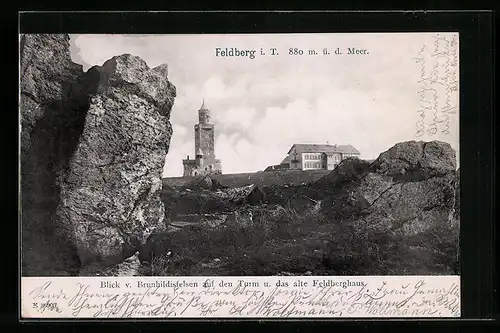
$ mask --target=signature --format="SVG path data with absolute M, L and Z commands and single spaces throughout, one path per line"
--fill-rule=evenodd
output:
M 146 288 L 100 289 L 96 284 L 76 282 L 70 287 L 62 288 L 50 280 L 32 286 L 23 302 L 30 302 L 35 312 L 30 316 L 51 317 L 103 318 L 172 317 L 277 317 L 281 318 L 314 317 L 379 316 L 390 317 L 413 316 L 460 316 L 460 295 L 458 285 L 454 282 L 437 288 L 423 279 L 415 280 L 411 282 L 385 281 L 344 288 L 330 286 L 307 288 L 272 286 L 262 288 L 256 287 L 239 286 L 228 288 L 217 287 L 183 288 Z
M 448 135 L 451 127 L 451 118 L 457 113 L 458 107 L 458 40 L 456 35 L 450 38 L 438 34 L 433 37 L 432 44 L 422 44 L 417 55 L 413 60 L 419 67 L 419 76 L 417 82 L 419 89 L 417 92 L 419 106 L 417 111 L 418 119 L 416 123 L 416 129 L 415 136 L 419 137 L 425 134 L 431 136 L 435 135 L 439 132 Z

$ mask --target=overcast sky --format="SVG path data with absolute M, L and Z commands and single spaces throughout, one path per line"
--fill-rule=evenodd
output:
M 420 82 L 423 62 L 417 59 L 425 58 L 429 67 L 435 39 L 429 34 L 298 34 L 294 35 L 71 35 L 73 61 L 82 64 L 85 70 L 94 65 L 100 65 L 113 56 L 128 53 L 142 57 L 151 68 L 166 62 L 169 67 L 169 80 L 177 87 L 177 96 L 171 117 L 173 134 L 163 176 L 182 176 L 182 158 L 194 155 L 194 125 L 197 121 L 197 112 L 204 97 L 207 106 L 212 112 L 212 121 L 215 125 L 216 156 L 222 160 L 223 173 L 255 172 L 280 162 L 293 143 L 323 143 L 351 144 L 359 150 L 362 158 L 372 159 L 398 142 L 409 140 L 439 140 L 449 142 L 458 151 L 458 114 L 450 116 L 450 133 L 416 135 L 423 96 L 417 93 L 424 83 Z M 258 50 L 254 60 L 247 57 L 230 58 L 216 57 L 215 47 Z M 302 49 L 306 54 L 309 49 L 315 49 L 319 55 L 289 55 L 288 50 L 295 47 Z M 368 55 L 347 55 L 347 46 L 368 50 Z M 458 104 L 458 93 L 451 93 L 449 99 L 453 105 Z M 428 130 L 433 113 L 427 113 L 424 121 Z M 279 56 L 270 56 L 269 48 L 277 48 Z M 344 55 L 333 55 L 337 46 L 343 51 Z M 442 106 L 445 98 L 442 91 L 438 97 Z M 323 48 L 328 48 L 331 55 L 322 55 Z M 258 56 L 262 47 L 268 56 Z

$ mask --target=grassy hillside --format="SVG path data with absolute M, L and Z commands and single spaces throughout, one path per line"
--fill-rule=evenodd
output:
M 313 170 L 309 171 L 274 171 L 268 172 L 246 173 L 214 175 L 211 178 L 221 183 L 221 185 L 226 186 L 231 188 L 244 186 L 254 184 L 263 187 L 273 185 L 283 185 L 287 184 L 292 185 L 299 185 L 303 183 L 310 183 L 315 181 L 327 174 L 331 172 L 331 170 Z M 184 186 L 192 181 L 196 177 L 172 177 L 172 178 L 163 178 L 163 185 L 166 186 L 173 187 Z
M 214 275 L 237 276 L 302 275 L 423 275 L 459 274 L 458 239 L 459 228 L 444 225 L 430 229 L 421 234 L 409 237 L 403 236 L 390 231 L 360 230 L 355 229 L 348 223 L 337 221 L 325 221 L 320 212 L 313 209 L 304 210 L 300 213 L 290 207 L 268 206 L 243 207 L 238 210 L 238 217 L 212 227 L 203 222 L 189 223 L 176 227 L 176 231 L 156 235 L 147 248 L 149 265 L 147 275 L 160 276 L 201 276 Z M 248 219 L 249 211 L 253 211 L 253 219 Z

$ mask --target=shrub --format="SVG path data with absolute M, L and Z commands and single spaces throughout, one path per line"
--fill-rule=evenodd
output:
M 351 225 L 338 224 L 327 247 L 323 260 L 324 264 L 332 275 L 398 275 L 421 274 L 459 274 L 458 237 L 459 231 L 457 227 L 453 228 L 445 226 L 432 228 L 423 233 L 413 236 L 404 236 L 393 232 L 367 229 L 363 230 L 355 230 Z

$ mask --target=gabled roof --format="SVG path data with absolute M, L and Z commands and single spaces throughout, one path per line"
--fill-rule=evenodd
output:
M 351 145 L 339 145 L 317 144 L 293 144 L 288 153 L 289 155 L 293 148 L 296 148 L 298 154 L 299 153 L 340 153 L 361 154 L 356 148 Z
M 273 171 L 277 171 L 288 170 L 289 168 L 289 166 L 284 164 L 279 164 L 281 165 L 272 165 L 267 167 L 264 171 L 264 172 Z
M 287 155 L 281 162 L 280 164 L 289 164 L 291 159 L 291 156 L 289 155 Z

